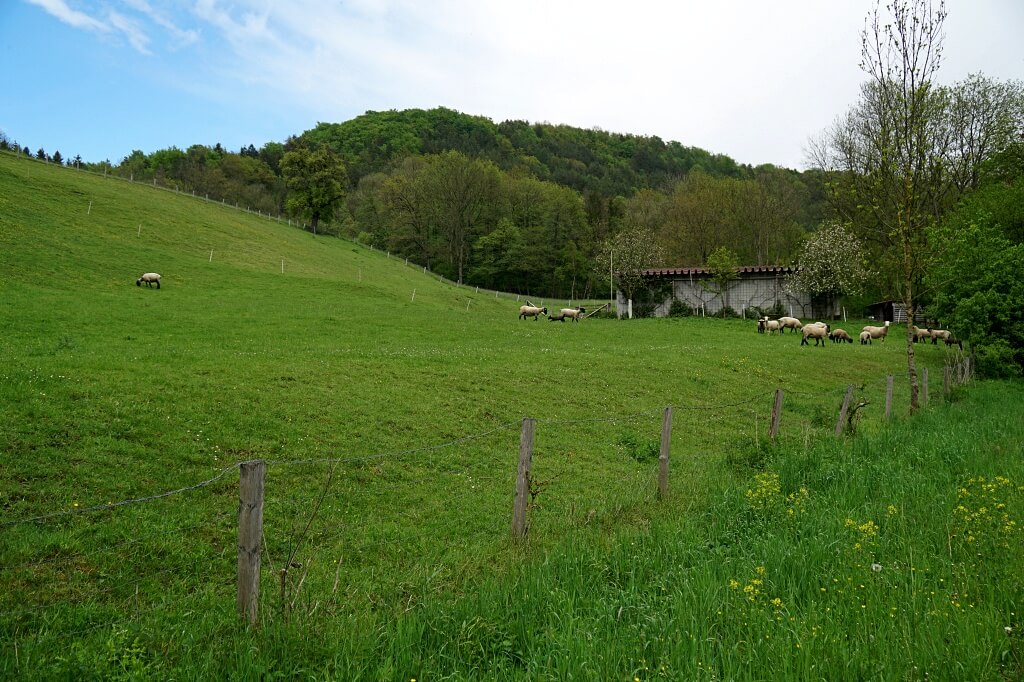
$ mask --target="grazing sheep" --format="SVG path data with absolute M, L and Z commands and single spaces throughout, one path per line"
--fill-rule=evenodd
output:
M 525 319 L 528 317 L 533 317 L 536 322 L 541 314 L 548 316 L 548 311 L 546 307 L 540 307 L 529 305 L 522 305 L 519 310 L 519 319 Z
M 944 342 L 947 347 L 953 346 L 954 345 L 958 346 L 961 351 L 963 350 L 963 344 L 961 340 L 949 335 L 944 338 Z
M 566 308 L 560 309 L 561 320 L 570 319 L 577 322 L 584 317 L 586 310 L 582 307 L 578 307 L 574 308 Z
M 801 323 L 799 319 L 792 317 L 785 316 L 779 318 L 778 321 L 782 330 L 789 329 L 793 329 L 795 333 L 801 329 Z
M 161 274 L 150 272 L 149 273 L 145 273 L 136 281 L 136 285 L 140 286 L 144 281 L 148 287 L 152 287 L 152 285 L 155 281 L 157 289 L 160 289 Z
M 819 322 L 804 325 L 801 330 L 803 337 L 800 345 L 809 345 L 808 338 L 815 337 L 815 346 L 825 346 L 825 339 L 829 334 L 829 325 Z
M 871 339 L 880 339 L 884 342 L 889 330 L 890 322 L 886 321 L 884 326 L 880 327 L 876 326 L 865 326 L 862 331 L 870 334 Z
M 931 336 L 930 330 L 924 329 L 920 329 L 915 325 L 911 325 L 910 330 L 914 338 L 915 343 L 923 342 Z
M 564 321 L 564 315 L 559 314 L 561 315 L 551 315 L 548 317 L 549 321 Z
M 870 332 L 866 331 L 862 331 L 859 336 L 860 341 L 861 345 L 871 344 L 871 336 Z
M 836 328 L 829 333 L 829 337 L 832 339 L 833 343 L 842 343 L 846 342 L 853 343 L 853 339 L 845 329 L 840 328 Z
M 932 341 L 932 345 L 937 345 L 938 340 L 941 339 L 944 341 L 948 338 L 952 336 L 951 332 L 947 330 L 943 330 L 929 329 L 928 332 Z

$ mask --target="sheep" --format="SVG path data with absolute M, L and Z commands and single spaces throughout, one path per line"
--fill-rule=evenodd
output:
M 765 333 L 766 329 L 766 324 L 769 318 L 765 317 L 757 319 L 757 333 L 761 334 Z
M 828 324 L 816 322 L 802 326 L 801 330 L 803 337 L 800 345 L 809 345 L 808 340 L 809 336 L 815 338 L 815 346 L 825 346 L 825 339 L 829 334 L 830 329 Z
M 548 316 L 548 309 L 545 307 L 540 307 L 529 305 L 522 305 L 519 310 L 519 319 L 525 319 L 528 317 L 533 317 L 536 322 L 541 314 Z
M 564 321 L 566 319 L 571 319 L 577 322 L 584 317 L 585 312 L 585 308 L 581 307 L 574 308 L 564 308 L 560 310 L 561 319 Z
M 944 341 L 948 338 L 952 336 L 951 332 L 947 330 L 943 330 L 929 329 L 928 333 L 930 336 L 933 345 L 937 345 L 938 340 L 941 339 Z
M 795 333 L 801 329 L 801 323 L 799 319 L 792 317 L 785 316 L 779 318 L 778 321 L 782 330 L 789 328 L 793 329 Z
M 552 322 L 557 321 L 564 321 L 564 315 L 558 314 L 560 315 L 551 315 L 547 318 Z
M 845 329 L 840 328 L 836 328 L 829 333 L 829 337 L 832 339 L 833 343 L 842 343 L 846 342 L 853 343 L 853 339 Z
M 944 338 L 944 342 L 947 348 L 954 345 L 958 346 L 961 351 L 963 350 L 963 344 L 961 340 L 950 335 Z
M 861 345 L 871 344 L 871 336 L 870 332 L 866 331 L 862 331 L 859 336 L 860 341 Z
M 136 281 L 136 285 L 141 287 L 141 283 L 145 282 L 148 287 L 152 287 L 152 285 L 155 281 L 157 289 L 160 289 L 161 274 L 150 272 L 149 273 L 145 273 Z
M 779 320 L 771 320 L 765 319 L 765 328 L 770 336 L 776 332 L 782 333 L 782 328 Z
M 890 324 L 890 322 L 886 321 L 884 326 L 880 327 L 876 326 L 864 326 L 862 333 L 866 332 L 870 334 L 871 339 L 880 339 L 884 342 L 888 332 Z
M 915 325 L 911 325 L 910 330 L 914 338 L 913 341 L 916 343 L 924 342 L 926 339 L 930 338 L 931 334 L 929 330 L 925 329 L 920 329 Z

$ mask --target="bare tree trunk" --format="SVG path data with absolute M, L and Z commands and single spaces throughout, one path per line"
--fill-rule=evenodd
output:
M 919 389 L 916 368 L 914 345 L 914 336 L 912 330 L 914 315 L 914 309 L 913 305 L 911 283 L 907 280 L 906 299 L 905 303 L 908 317 L 907 322 L 906 347 L 907 347 L 907 363 L 910 388 L 910 402 L 911 414 L 914 414 L 919 408 Z

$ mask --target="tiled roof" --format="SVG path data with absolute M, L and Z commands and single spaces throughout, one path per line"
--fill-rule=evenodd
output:
M 675 268 L 653 268 L 644 270 L 642 274 L 646 276 L 687 275 L 708 275 L 713 274 L 712 270 L 704 267 L 679 267 Z M 740 266 L 738 270 L 741 274 L 748 273 L 789 274 L 795 271 L 795 268 L 788 266 L 775 266 L 764 265 L 760 266 Z

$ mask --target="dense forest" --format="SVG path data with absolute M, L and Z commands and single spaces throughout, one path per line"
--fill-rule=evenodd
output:
M 522 121 L 495 123 L 487 118 L 439 109 L 370 112 L 343 123 L 323 123 L 289 140 L 228 151 L 220 145 L 162 149 L 149 154 L 136 150 L 116 164 L 62 158 L 41 148 L 34 152 L 0 134 L 0 145 L 38 158 L 174 188 L 275 215 L 287 215 L 318 234 L 345 235 L 409 259 L 457 281 L 492 288 L 553 297 L 578 297 L 607 290 L 609 269 L 596 262 L 603 243 L 627 230 L 641 230 L 657 243 L 661 261 L 649 265 L 704 265 L 713 251 L 726 246 L 744 264 L 790 263 L 804 235 L 816 228 L 824 214 L 824 179 L 820 172 L 738 164 L 730 157 L 649 137 Z

